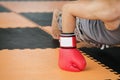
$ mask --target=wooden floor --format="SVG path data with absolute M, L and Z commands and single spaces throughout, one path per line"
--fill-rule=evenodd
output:
M 83 54 L 87 62 L 87 66 L 85 70 L 80 72 L 70 72 L 62 70 L 58 67 L 58 61 L 59 51 L 58 53 L 59 48 L 49 48 L 41 49 L 43 48 L 38 48 L 32 49 L 27 48 L 23 49 L 4 49 L 0 50 L 0 80 L 119 80 L 120 76 L 119 74 L 106 66 L 98 61 L 89 56 L 84 53 Z M 59 8 L 59 9 L 66 3 L 71 1 L 1 1 L 0 3 L 0 7 L 1 6 L 11 11 L 4 11 L 0 12 L 0 28 L 5 28 L 3 29 L 10 28 L 24 28 L 28 27 L 30 28 L 34 28 L 36 27 L 41 29 L 46 32 L 46 33 L 51 34 L 51 28 L 49 25 L 44 27 L 28 19 L 20 14 L 21 13 L 29 13 L 52 12 L 54 8 Z

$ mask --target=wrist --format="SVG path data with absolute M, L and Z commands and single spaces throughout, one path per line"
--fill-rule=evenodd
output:
M 76 48 L 76 38 L 74 33 L 62 33 L 60 36 L 60 47 L 63 48 Z

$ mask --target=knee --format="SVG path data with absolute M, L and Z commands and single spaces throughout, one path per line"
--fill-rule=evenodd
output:
M 70 6 L 71 8 L 71 4 L 65 4 L 62 8 L 62 12 L 66 12 L 70 13 L 71 11 Z

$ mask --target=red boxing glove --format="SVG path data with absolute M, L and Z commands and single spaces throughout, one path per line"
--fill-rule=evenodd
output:
M 76 49 L 76 39 L 74 34 L 61 34 L 60 41 L 60 47 L 61 47 L 59 51 L 60 51 L 59 54 L 59 67 L 64 70 L 75 72 L 78 72 L 84 70 L 86 66 L 86 62 L 84 57 L 83 56 L 80 52 L 80 51 Z

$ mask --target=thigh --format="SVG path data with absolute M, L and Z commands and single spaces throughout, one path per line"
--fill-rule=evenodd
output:
M 67 11 L 71 14 L 76 17 L 90 19 L 96 19 L 96 18 L 93 13 L 94 13 L 94 12 L 96 8 L 93 4 L 93 2 L 91 1 L 86 2 L 88 1 L 80 1 L 78 2 L 65 4 L 63 7 L 63 11 Z

